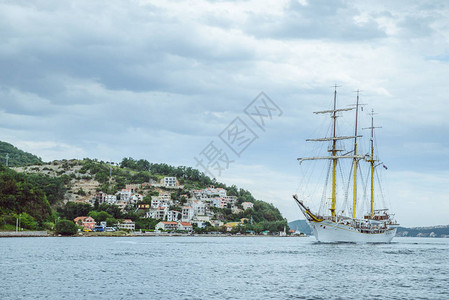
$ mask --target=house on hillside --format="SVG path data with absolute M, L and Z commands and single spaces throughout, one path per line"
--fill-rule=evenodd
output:
M 210 198 L 210 205 L 217 208 L 221 208 L 221 199 L 223 198 L 217 197 L 213 197 L 215 198 Z
M 182 210 L 182 221 L 184 222 L 188 222 L 192 220 L 194 216 L 194 209 L 191 207 L 183 207 Z
M 129 202 L 129 200 L 132 194 L 131 190 L 127 189 L 122 189 L 121 191 L 117 193 L 119 195 L 120 199 L 120 201 L 127 202 Z
M 101 204 L 105 202 L 105 200 L 106 194 L 100 191 L 100 192 L 97 193 L 94 197 L 91 202 L 93 203 L 91 204 L 94 204 L 97 200 L 99 204 Z
M 114 204 L 118 206 L 121 211 L 124 211 L 128 204 L 128 203 L 129 202 L 125 201 L 119 200 L 121 201 L 118 201 Z
M 179 222 L 178 225 L 177 229 L 179 230 L 186 231 L 193 231 L 193 227 L 191 223 L 187 222 Z
M 169 212 L 169 208 L 167 207 L 158 207 L 157 209 L 153 209 L 146 213 L 146 217 L 149 218 L 157 219 L 158 220 L 162 220 L 166 218 L 166 214 Z
M 158 196 L 152 196 L 151 205 L 152 208 L 155 209 L 159 208 L 160 207 L 170 206 L 171 202 L 171 201 L 166 199 L 162 199 Z
M 204 202 L 195 200 L 196 201 L 191 201 L 191 207 L 192 207 L 194 211 L 194 215 L 201 215 L 201 216 L 206 214 L 206 208 Z
M 254 204 L 250 202 L 243 202 L 242 204 L 243 210 L 246 210 L 254 207 Z
M 129 219 L 124 219 L 124 220 L 120 222 L 117 224 L 117 228 L 122 229 L 134 231 L 135 229 L 135 222 Z
M 163 185 L 166 187 L 176 187 L 178 185 L 177 182 L 177 178 L 175 177 L 164 177 L 163 180 Z
M 143 201 L 144 197 L 143 195 L 139 194 L 132 194 L 129 200 L 130 204 L 135 204 L 140 201 Z
M 177 222 L 161 221 L 163 222 L 159 222 L 155 227 L 156 230 L 163 230 L 172 231 L 177 230 L 178 224 Z
M 117 201 L 117 196 L 115 195 L 105 195 L 104 199 L 104 203 L 105 202 L 108 204 L 115 204 Z
M 176 221 L 174 222 L 178 221 L 179 218 L 181 214 L 179 211 L 175 211 L 171 210 L 173 211 L 168 211 L 165 216 L 167 221 Z
M 228 207 L 232 209 L 235 205 L 237 201 L 237 197 L 233 196 L 223 196 L 225 197 L 221 197 L 221 208 L 228 208 Z
M 92 230 L 95 226 L 95 221 L 92 217 L 88 216 L 81 216 L 74 219 L 75 224 L 79 225 L 84 227 L 84 229 L 88 229 Z
M 128 190 L 132 192 L 130 193 L 136 193 L 139 188 L 140 190 L 141 186 L 140 184 L 126 184 L 126 188 L 124 188 Z

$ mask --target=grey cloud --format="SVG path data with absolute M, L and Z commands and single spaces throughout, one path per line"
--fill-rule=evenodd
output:
M 226 63 L 235 64 L 250 59 L 254 55 L 253 50 L 238 44 L 224 43 L 220 45 L 209 40 L 207 33 L 199 31 L 197 26 L 190 21 L 171 17 L 163 10 L 150 5 L 140 7 L 132 3 L 125 8 L 121 2 L 115 2 L 109 8 L 109 1 L 108 6 L 103 8 L 100 4 L 62 5 L 51 8 L 48 4 L 37 7 L 26 5 L 18 7 L 4 6 L 4 15 L 9 14 L 9 27 L 3 30 L 9 36 L 2 42 L 10 50 L 6 53 L 0 53 L 0 79 L 3 84 L 52 98 L 56 97 L 66 89 L 63 81 L 54 79 L 61 77 L 81 78 L 97 82 L 112 90 L 155 91 L 189 94 L 213 90 L 220 86 L 224 80 L 232 75 L 228 73 Z M 13 11 L 17 11 L 33 16 L 28 20 L 19 22 L 18 17 Z M 24 28 L 18 28 L 11 23 L 18 23 Z M 202 79 L 206 77 L 210 78 L 207 83 Z M 102 9 L 102 14 L 98 15 L 98 9 Z M 26 34 L 28 28 L 32 34 Z
M 362 23 L 357 23 L 353 18 L 359 16 L 361 12 L 350 6 L 347 1 L 328 1 L 324 0 L 308 1 L 306 5 L 302 5 L 296 0 L 291 0 L 285 9 L 283 16 L 267 16 L 261 17 L 257 15 L 253 15 L 248 23 L 247 30 L 250 33 L 260 37 L 291 39 L 319 39 L 342 40 L 354 41 L 357 40 L 365 40 L 386 37 L 385 32 L 380 29 L 377 23 L 372 20 Z
M 425 37 L 430 35 L 433 31 L 430 27 L 431 22 L 431 18 L 429 17 L 417 17 L 407 16 L 406 18 L 397 24 L 406 32 L 406 36 L 411 37 Z

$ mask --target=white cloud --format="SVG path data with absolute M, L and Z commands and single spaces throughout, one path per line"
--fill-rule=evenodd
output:
M 50 141 L 40 141 L 36 142 L 30 141 L 25 141 L 15 140 L 14 145 L 20 149 L 33 154 L 40 153 L 39 157 L 40 157 L 45 161 L 50 161 L 58 159 L 76 158 L 81 159 L 86 157 L 86 152 L 82 149 L 70 144 L 57 143 Z

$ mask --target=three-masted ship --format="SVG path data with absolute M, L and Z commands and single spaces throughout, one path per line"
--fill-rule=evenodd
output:
M 329 164 L 329 170 L 325 189 L 330 178 L 331 187 L 331 198 L 325 204 L 324 212 L 314 212 L 307 206 L 301 196 L 293 195 L 295 201 L 304 215 L 316 238 L 320 242 L 390 243 L 395 235 L 398 225 L 387 208 L 375 208 L 375 175 L 377 166 L 386 166 L 375 157 L 374 129 L 379 127 L 374 127 L 374 113 L 371 113 L 371 126 L 363 129 L 370 129 L 370 144 L 368 153 L 358 154 L 358 138 L 363 137 L 358 134 L 359 93 L 357 91 L 357 101 L 353 107 L 345 108 L 337 108 L 337 91 L 335 86 L 333 105 L 333 109 L 316 112 L 314 114 L 330 114 L 332 124 L 330 137 L 306 140 L 308 141 L 329 143 L 328 151 L 329 155 L 310 157 L 298 158 L 300 163 L 311 160 L 327 160 Z M 350 160 L 351 166 L 350 178 L 347 183 L 348 188 L 352 182 L 352 207 L 348 209 L 349 213 L 344 213 L 344 210 L 337 210 L 337 169 L 342 160 Z M 364 200 L 369 201 L 368 210 L 357 215 L 358 208 L 361 204 L 358 198 L 358 171 L 363 163 L 369 168 L 370 196 L 366 195 Z M 337 130 L 337 119 L 341 114 L 355 109 L 355 118 L 354 135 L 348 136 L 339 136 Z M 352 141 L 352 149 L 343 154 L 341 148 L 342 141 Z M 365 192 L 368 188 L 368 179 L 365 183 Z M 346 204 L 348 196 L 346 192 Z

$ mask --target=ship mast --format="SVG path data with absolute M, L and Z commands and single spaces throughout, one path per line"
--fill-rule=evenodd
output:
M 353 201 L 353 211 L 352 215 L 354 220 L 356 217 L 356 213 L 357 193 L 357 185 L 356 181 L 357 177 L 357 159 L 358 158 L 354 157 L 354 174 Z M 356 157 L 357 153 L 357 135 L 358 117 L 359 97 L 359 90 L 357 90 L 357 94 L 356 109 L 355 107 L 356 113 L 355 125 L 354 144 L 354 154 Z
M 331 149 L 332 155 L 332 200 L 331 207 L 330 209 L 332 218 L 335 218 L 336 196 L 336 174 L 337 160 L 336 156 L 337 152 L 336 145 L 337 140 L 336 139 L 336 117 L 337 119 L 336 111 L 336 107 L 337 85 L 335 85 L 334 96 L 334 104 L 332 117 L 333 119 L 333 132 L 332 151 Z
M 337 112 L 349 111 L 355 109 L 354 107 L 350 108 L 345 108 L 337 109 L 337 84 L 334 87 L 334 104 L 332 110 L 320 111 L 314 113 L 317 114 L 330 113 L 333 120 L 333 132 L 331 137 L 320 138 L 316 139 L 308 139 L 305 141 L 332 141 L 331 147 L 328 151 L 332 154 L 330 156 L 314 157 L 298 158 L 300 163 L 307 160 L 332 160 L 332 200 L 330 210 L 332 219 L 336 218 L 335 217 L 336 203 L 336 172 L 338 159 L 346 158 L 359 159 L 363 158 L 365 156 L 358 155 L 355 153 L 352 155 L 348 155 L 350 152 L 343 155 L 337 155 L 337 151 L 342 151 L 337 149 L 337 140 L 351 139 L 356 137 L 354 136 L 337 136 L 336 127 L 336 120 L 338 117 Z
M 374 157 L 374 129 L 377 128 L 382 128 L 380 127 L 374 127 L 374 111 L 373 109 L 370 115 L 371 115 L 371 127 L 365 128 L 363 129 L 371 129 L 371 136 L 370 141 L 371 145 L 371 155 L 369 159 L 367 161 L 370 163 L 371 167 L 371 191 L 370 210 L 370 217 L 372 218 L 374 214 L 374 179 L 375 163 L 376 161 Z
M 374 127 L 373 118 L 374 112 L 372 109 L 371 122 L 371 161 L 370 159 L 371 167 L 371 203 L 370 210 L 371 218 L 373 217 L 374 209 L 374 161 L 375 163 L 374 156 Z

